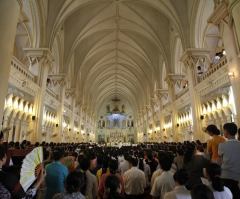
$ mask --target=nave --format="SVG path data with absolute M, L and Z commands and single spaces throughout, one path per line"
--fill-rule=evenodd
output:
M 237 134 L 240 123 L 240 0 L 0 0 L 0 169 L 0 198 L 37 198 L 41 199 L 64 198 L 116 199 L 120 198 L 203 199 L 239 199 L 240 162 L 238 157 L 239 143 Z

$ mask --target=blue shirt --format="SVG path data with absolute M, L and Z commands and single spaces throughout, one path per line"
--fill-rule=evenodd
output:
M 46 185 L 47 189 L 46 192 L 45 199 L 51 199 L 56 193 L 60 193 L 64 192 L 64 182 L 68 174 L 68 168 L 59 162 L 57 161 L 47 165 L 46 170 Z

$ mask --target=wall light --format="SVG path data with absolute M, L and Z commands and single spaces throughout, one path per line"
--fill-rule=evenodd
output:
M 230 78 L 234 78 L 235 77 L 234 72 L 229 72 L 228 75 Z

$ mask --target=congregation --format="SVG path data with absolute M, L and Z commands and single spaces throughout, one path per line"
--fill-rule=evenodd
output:
M 0 199 L 21 198 L 28 199 L 32 198 L 59 199 L 94 199 L 98 198 L 103 199 L 146 199 L 150 198 L 173 199 L 240 199 L 239 185 L 240 175 L 240 157 L 238 153 L 240 150 L 240 143 L 237 139 L 238 128 L 234 123 L 226 123 L 223 128 L 225 136 L 221 136 L 220 130 L 214 125 L 210 125 L 206 128 L 206 132 L 212 137 L 207 143 L 185 141 L 182 143 L 173 142 L 157 143 L 143 143 L 136 146 L 109 147 L 102 145 L 83 143 L 76 144 L 72 143 L 37 143 L 34 145 L 27 141 L 20 143 L 8 143 L 2 142 L 0 149 Z M 43 150 L 43 161 L 41 171 L 37 174 L 35 181 L 26 192 L 19 183 L 20 173 L 19 173 L 24 156 L 34 148 L 41 146 Z

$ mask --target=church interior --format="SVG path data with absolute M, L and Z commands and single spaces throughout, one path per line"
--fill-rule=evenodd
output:
M 158 149 L 171 151 L 172 146 L 185 149 L 187 143 L 199 143 L 209 149 L 209 140 L 213 139 L 211 132 L 217 129 L 219 136 L 228 140 L 225 134 L 228 129 L 225 124 L 233 124 L 240 128 L 240 0 L 235 0 L 0 0 L 0 118 L 1 142 L 13 147 L 40 146 L 44 148 L 61 146 L 68 151 L 70 146 L 79 150 L 94 149 L 98 158 L 96 147 L 102 147 L 103 151 L 114 147 L 131 151 L 139 152 L 139 146 L 154 151 Z M 169 199 L 171 198 L 155 195 L 151 192 L 153 198 Z M 134 198 L 137 194 L 126 193 L 126 198 Z M 234 193 L 233 198 L 240 198 Z M 237 133 L 233 134 L 237 141 Z

